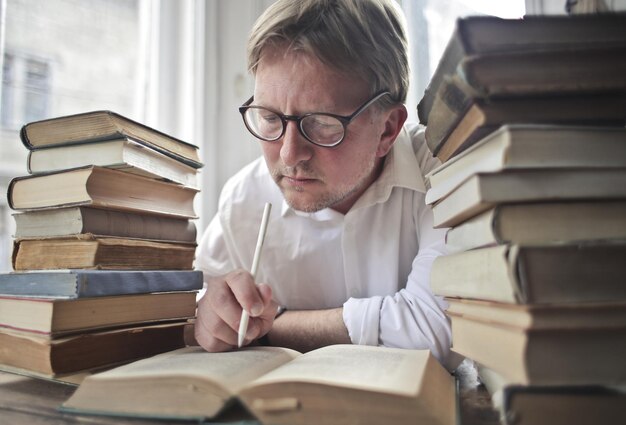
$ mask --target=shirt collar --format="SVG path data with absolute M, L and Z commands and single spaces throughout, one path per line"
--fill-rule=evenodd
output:
M 386 201 L 389 197 L 393 188 L 398 187 L 423 193 L 426 192 L 423 175 L 414 151 L 411 138 L 406 128 L 403 128 L 389 153 L 386 157 L 381 174 L 378 178 L 357 201 L 351 210 Z M 292 214 L 313 219 L 317 221 L 327 221 L 343 217 L 343 215 L 329 208 L 313 213 L 308 213 L 292 209 L 283 198 L 281 212 L 282 217 Z

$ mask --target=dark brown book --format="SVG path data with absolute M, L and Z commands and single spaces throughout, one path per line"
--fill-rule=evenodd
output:
M 119 329 L 88 332 L 56 338 L 36 333 L 0 328 L 0 346 L 9 348 L 0 351 L 0 364 L 51 377 L 132 361 L 184 347 L 184 328 L 188 325 L 186 321 L 170 323 L 127 327 Z
M 83 234 L 90 234 L 100 236 L 110 236 L 124 238 L 133 238 L 175 242 L 185 242 L 194 243 L 198 234 L 194 222 L 186 218 L 160 216 L 156 215 L 117 211 L 79 206 L 46 210 L 32 211 L 13 214 L 16 225 L 15 238 L 20 239 L 77 236 Z
M 111 111 L 101 110 L 59 117 L 28 123 L 21 130 L 20 136 L 23 143 L 30 150 L 60 146 L 90 143 L 122 138 L 128 138 L 171 157 L 194 168 L 201 168 L 202 164 L 199 160 L 198 147 L 171 136 Z
M 87 268 L 117 270 L 192 270 L 195 251 L 195 244 L 172 243 L 156 242 L 144 240 L 101 237 L 90 235 L 81 235 L 70 238 L 26 239 L 15 241 L 13 251 L 12 262 L 14 270 L 77 269 L 83 269 Z
M 430 149 L 443 163 L 495 131 L 504 124 L 546 124 L 604 126 L 624 127 L 626 123 L 626 93 L 607 93 L 566 96 L 529 96 L 495 99 L 459 99 L 448 92 L 456 90 L 448 85 L 454 85 L 454 79 L 448 79 L 442 87 L 443 94 L 437 95 L 424 136 Z
M 599 81 L 599 76 L 612 70 L 601 71 L 597 76 L 588 72 L 583 75 L 594 77 L 590 80 L 579 80 L 577 87 L 575 78 L 581 78 L 580 70 L 600 67 L 599 63 L 592 63 L 597 55 L 585 56 L 584 50 L 626 48 L 626 33 L 622 30 L 626 25 L 626 13 L 609 14 L 555 15 L 528 16 L 523 19 L 505 19 L 483 16 L 472 16 L 458 19 L 453 33 L 429 84 L 417 108 L 419 119 L 424 124 L 429 124 L 429 117 L 436 97 L 445 77 L 454 75 L 467 76 L 471 83 L 477 82 L 476 69 L 497 66 L 487 70 L 487 76 L 496 76 L 495 87 L 476 87 L 483 93 L 511 92 L 510 87 L 496 82 L 501 78 L 520 84 L 520 74 L 547 78 L 553 83 L 560 83 L 558 88 L 555 84 L 552 89 L 565 88 L 571 91 L 577 91 L 576 87 L 586 90 L 613 83 L 608 81 Z M 551 56 L 555 52 L 565 53 L 577 49 L 582 51 L 569 56 L 569 63 L 558 64 L 557 55 Z M 617 56 L 601 55 L 604 60 L 613 61 L 617 67 L 624 65 L 623 55 Z M 517 88 L 525 93 L 529 90 L 537 92 L 538 86 L 523 85 Z M 614 82 L 616 78 L 619 87 L 625 83 L 619 77 L 619 70 L 611 74 Z M 579 71 L 563 69 L 568 65 L 582 67 Z M 542 59 L 542 64 L 531 60 Z M 566 72 L 557 74 L 556 69 Z M 552 62 L 553 69 L 547 67 Z M 520 62 L 524 68 L 519 68 Z
M 507 382 L 500 374 L 482 365 L 478 365 L 478 373 L 481 381 L 490 393 L 493 406 L 500 414 L 500 420 L 503 425 L 578 425 L 613 424 L 620 423 L 626 416 L 626 391 L 620 387 L 593 385 L 520 385 Z

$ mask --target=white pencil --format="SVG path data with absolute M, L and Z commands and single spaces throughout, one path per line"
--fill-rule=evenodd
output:
M 265 236 L 268 223 L 268 220 L 272 205 L 271 203 L 266 203 L 265 206 L 260 227 L 252 265 L 250 272 L 254 280 L 255 279 L 260 260 L 261 252 Z M 238 347 L 241 348 L 243 344 L 247 331 L 249 319 L 249 313 L 244 309 L 242 311 L 239 329 L 238 332 Z

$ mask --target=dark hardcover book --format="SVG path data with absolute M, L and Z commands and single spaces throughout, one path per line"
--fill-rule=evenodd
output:
M 0 295 L 42 297 L 77 298 L 137 294 L 156 292 L 184 291 L 199 290 L 203 288 L 203 277 L 201 271 L 176 271 L 172 270 L 160 271 L 126 271 L 84 270 L 77 269 L 71 270 L 13 273 L 0 274 Z
M 0 364 L 19 369 L 50 377 L 116 365 L 184 347 L 185 343 L 184 334 L 186 326 L 190 326 L 186 321 L 126 327 L 119 329 L 93 331 L 55 338 L 31 332 L 0 328 L 0 346 L 11 348 L 0 351 Z
M 441 93 L 437 95 L 426 129 L 425 137 L 429 148 L 443 163 L 479 141 L 505 124 L 554 124 L 625 127 L 626 123 L 626 93 L 605 93 L 577 94 L 570 96 L 528 96 L 494 99 L 474 99 L 464 97 L 455 85 L 455 80 L 451 78 L 444 80 Z
M 589 425 L 618 423 L 626 417 L 626 387 L 620 386 L 581 385 L 551 386 L 518 385 L 509 383 L 500 375 L 488 368 L 478 364 L 479 377 L 491 395 L 493 407 L 499 412 L 502 425 Z
M 469 57 L 497 57 L 502 54 L 509 55 L 528 53 L 534 54 L 544 52 L 567 51 L 573 49 L 593 49 L 597 47 L 607 49 L 626 46 L 626 33 L 623 29 L 626 25 L 626 13 L 606 14 L 530 16 L 521 19 L 503 19 L 494 17 L 474 16 L 459 19 L 432 78 L 417 109 L 420 121 L 424 124 L 429 124 L 429 116 L 437 93 L 445 77 L 456 74 L 463 60 Z M 535 62 L 529 68 L 540 69 Z M 591 58 L 582 57 L 582 61 L 591 61 Z M 515 70 L 512 63 L 509 70 Z
M 182 242 L 196 242 L 197 230 L 194 222 L 186 218 L 168 217 L 149 214 L 144 214 L 78 206 L 37 211 L 32 211 L 12 214 L 16 222 L 15 239 L 37 239 L 70 236 L 78 236 L 88 234 L 113 237 L 146 239 L 159 241 Z

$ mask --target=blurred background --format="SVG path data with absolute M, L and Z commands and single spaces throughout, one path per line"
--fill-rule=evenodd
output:
M 200 218 L 197 223 L 201 233 L 215 212 L 220 189 L 227 178 L 260 154 L 260 149 L 244 128 L 237 109 L 253 92 L 253 81 L 246 69 L 245 45 L 249 30 L 256 19 L 272 0 L 0 0 L 0 56 L 2 75 L 0 101 L 0 272 L 9 271 L 14 222 L 6 200 L 6 189 L 11 178 L 26 174 L 26 150 L 19 138 L 19 130 L 26 122 L 92 110 L 109 109 L 199 146 L 204 166 L 202 173 L 202 191 L 197 200 Z M 475 14 L 485 14 L 517 19 L 528 13 L 565 13 L 565 0 L 516 0 L 498 1 L 476 0 L 398 0 L 406 15 L 409 27 L 412 69 L 412 83 L 407 105 L 411 120 L 417 121 L 415 108 L 434 70 L 452 31 L 457 17 Z

